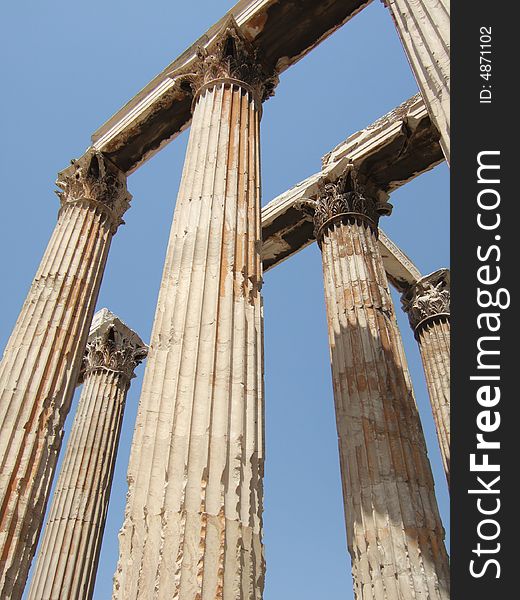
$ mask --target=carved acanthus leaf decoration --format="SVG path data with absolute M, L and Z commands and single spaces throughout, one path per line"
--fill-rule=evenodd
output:
M 450 313 L 450 278 L 448 269 L 441 269 L 420 279 L 407 290 L 402 296 L 402 302 L 403 308 L 408 314 L 411 327 L 415 331 L 419 325 L 423 323 L 430 318 L 442 315 L 448 316 Z
M 277 74 L 267 72 L 264 68 L 258 55 L 258 51 L 242 34 L 239 27 L 234 19 L 230 17 L 214 40 L 206 47 L 198 46 L 197 51 L 197 58 L 196 65 L 188 72 L 179 71 L 171 73 L 170 77 L 175 78 L 183 90 L 190 91 L 195 95 L 205 86 L 214 81 L 231 80 L 242 82 L 251 88 L 259 100 L 263 101 L 274 95 L 274 90 L 278 82 Z
M 376 231 L 381 214 L 390 214 L 391 206 L 387 203 L 381 203 L 374 195 L 367 193 L 366 187 L 359 182 L 354 169 L 349 169 L 341 177 L 334 181 L 325 181 L 320 184 L 316 199 L 303 199 L 297 205 L 299 209 L 308 214 L 312 214 L 314 222 L 314 234 L 319 244 L 327 228 L 337 221 L 346 217 L 358 218 L 368 223 Z
M 126 176 L 100 153 L 94 150 L 90 150 L 79 159 L 71 161 L 71 166 L 60 172 L 56 184 L 63 191 L 57 191 L 62 207 L 69 203 L 85 201 L 101 208 L 110 218 L 114 231 L 123 221 L 122 217 L 128 208 L 131 198 L 126 186 Z
M 123 374 L 128 381 L 135 376 L 134 370 L 146 356 L 148 350 L 146 346 L 141 346 L 136 344 L 123 335 L 114 325 L 110 325 L 108 328 L 88 342 L 82 366 L 81 379 L 83 380 L 88 373 L 101 368 Z

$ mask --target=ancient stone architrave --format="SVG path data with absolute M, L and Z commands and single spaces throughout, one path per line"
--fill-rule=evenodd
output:
M 418 279 L 421 277 L 420 272 L 408 256 L 391 240 L 388 237 L 380 227 L 379 229 L 379 249 L 381 254 L 387 277 L 389 281 L 397 291 L 402 292 Z
M 190 100 L 179 92 L 170 76 L 171 72 L 193 71 L 193 65 L 198 62 L 197 49 L 208 45 L 219 34 L 226 19 L 232 16 L 242 31 L 262 55 L 262 62 L 271 70 L 281 73 L 299 61 L 369 4 L 371 0 L 328 0 L 324 3 L 313 0 L 284 1 L 274 0 L 239 0 L 225 16 L 215 23 L 196 41 L 181 54 L 92 135 L 92 146 L 105 154 L 123 171 L 129 175 L 188 127 L 191 119 Z
M 68 412 L 77 379 L 111 241 L 131 198 L 126 189 L 125 176 L 98 153 L 92 151 L 59 174 L 57 185 L 63 190 L 59 193 L 61 204 L 58 221 L 5 351 L 0 367 L 0 597 L 15 600 L 21 597 L 31 561 L 34 554 L 62 438 L 63 423 Z
M 259 80 L 255 54 L 233 21 L 227 21 L 213 43 L 200 52 L 199 69 L 171 75 L 182 90 L 192 86 L 194 96 L 192 125 L 164 269 L 128 470 L 129 490 L 124 523 L 120 533 L 120 557 L 114 580 L 113 598 L 122 600 L 157 599 L 204 600 L 246 598 L 261 600 L 264 583 L 264 561 L 262 544 L 263 412 L 263 362 L 259 146 L 260 100 L 272 87 L 271 79 Z
M 83 387 L 65 453 L 31 583 L 28 600 L 91 600 L 93 593 L 98 563 L 127 392 L 136 367 L 146 356 L 147 348 L 139 337 L 107 309 L 102 309 L 94 317 L 88 340 L 80 377 Z
M 283 261 L 315 241 L 312 219 L 295 207 L 301 200 L 315 195 L 321 183 L 330 179 L 335 180 L 348 170 L 354 168 L 370 179 L 377 188 L 388 194 L 432 168 L 444 160 L 438 141 L 439 135 L 432 123 L 420 95 L 415 95 L 364 129 L 354 133 L 323 157 L 321 170 L 275 198 L 262 208 L 262 228 L 263 238 L 262 257 L 264 272 Z M 393 250 L 384 246 L 386 237 L 382 234 L 379 241 L 388 275 L 398 290 L 402 291 L 417 278 L 408 268 L 402 268 L 404 255 L 400 252 L 397 262 L 393 257 Z
M 407 57 L 433 121 L 441 135 L 441 146 L 449 164 L 450 158 L 450 0 L 382 0 L 389 9 L 406 53 Z
M 441 269 L 429 275 L 421 278 L 402 295 L 403 309 L 407 312 L 411 326 L 419 345 L 422 360 L 443 462 L 448 483 L 450 479 L 450 273 L 448 269 Z
M 348 545 L 351 556 L 356 598 L 379 600 L 404 600 L 412 597 L 445 600 L 449 598 L 448 561 L 443 539 L 444 533 L 437 507 L 432 476 L 424 438 L 396 323 L 393 306 L 377 242 L 378 215 L 388 213 L 388 205 L 368 187 L 347 172 L 340 180 L 322 185 L 315 200 L 306 203 L 304 210 L 314 210 L 316 234 L 322 253 L 326 303 Z

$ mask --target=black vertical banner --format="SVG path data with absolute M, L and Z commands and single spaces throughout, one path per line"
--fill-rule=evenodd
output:
M 520 427 L 517 408 L 520 403 L 520 333 L 517 292 L 513 287 L 519 279 L 520 231 L 517 206 L 520 201 L 520 192 L 512 186 L 520 177 L 519 151 L 512 149 L 518 137 L 519 106 L 517 96 L 520 29 L 518 24 L 520 13 L 517 2 L 453 2 L 451 67 L 452 83 L 451 111 L 452 133 L 451 193 L 452 321 L 452 455 L 451 482 L 452 518 L 451 535 L 452 599 L 470 600 L 519 597 L 520 563 L 517 558 L 520 539 Z

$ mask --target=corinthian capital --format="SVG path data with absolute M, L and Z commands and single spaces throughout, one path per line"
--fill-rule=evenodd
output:
M 80 377 L 81 383 L 87 374 L 98 369 L 104 369 L 122 374 L 127 382 L 135 376 L 134 370 L 147 355 L 147 347 L 137 334 L 130 329 L 105 307 L 94 316 L 88 340 Z
M 411 327 L 416 332 L 426 323 L 433 318 L 437 318 L 441 316 L 449 317 L 450 311 L 450 271 L 447 269 L 440 269 L 420 279 L 415 283 L 403 294 L 401 299 L 403 308 L 408 314 Z
M 324 180 L 321 184 L 316 198 L 302 201 L 298 204 L 300 209 L 312 215 L 314 223 L 314 234 L 320 246 L 326 230 L 338 221 L 351 219 L 363 221 L 377 233 L 379 217 L 386 214 L 390 214 L 392 207 L 386 200 L 381 201 L 381 192 L 376 191 L 367 180 L 362 183 L 355 169 L 349 169 L 335 181 Z
M 195 65 L 191 67 L 189 72 L 183 71 L 171 72 L 170 77 L 177 80 L 182 89 L 189 91 L 196 95 L 214 83 L 220 81 L 236 82 L 250 88 L 256 98 L 262 102 L 274 94 L 274 89 L 278 81 L 276 74 L 270 73 L 263 67 L 256 48 L 245 38 L 234 18 L 230 15 L 214 39 L 205 47 L 201 46 L 197 47 L 197 59 Z
M 69 203 L 84 202 L 100 208 L 108 217 L 114 232 L 123 221 L 122 217 L 128 208 L 131 198 L 126 186 L 126 175 L 122 172 L 98 151 L 90 149 L 80 159 L 71 161 L 71 165 L 59 173 L 56 185 L 63 191 L 57 191 L 62 207 Z

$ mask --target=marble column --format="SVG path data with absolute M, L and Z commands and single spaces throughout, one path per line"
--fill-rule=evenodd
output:
M 441 269 L 429 275 L 421 278 L 402 295 L 403 309 L 407 312 L 412 329 L 419 345 L 422 360 L 443 462 L 448 483 L 450 479 L 450 273 L 448 269 Z
M 351 557 L 356 599 L 401 600 L 414 598 L 449 599 L 448 561 L 444 543 L 444 532 L 439 515 L 424 437 L 402 349 L 388 284 L 377 241 L 379 215 L 389 211 L 389 205 L 366 185 L 362 185 L 354 172 L 350 170 L 338 180 L 322 185 L 317 200 L 308 205 L 314 212 L 315 234 L 322 252 L 326 304 L 348 546 Z
M 76 383 L 112 237 L 121 222 L 130 200 L 124 175 L 98 153 L 89 150 L 85 156 L 60 173 L 57 184 L 62 190 L 59 194 L 61 203 L 58 221 L 4 353 L 0 370 L 0 598 L 14 600 L 21 597 L 31 561 L 35 551 L 61 441 L 64 420 L 68 412 Z
M 83 386 L 52 502 L 27 600 L 91 600 L 93 593 L 98 563 L 127 392 L 136 367 L 146 356 L 147 348 L 139 337 L 106 308 L 95 314 L 88 340 L 80 380 Z
M 199 48 L 195 66 L 190 73 L 174 74 L 182 89 L 194 91 L 192 124 L 158 301 L 128 471 L 129 491 L 124 523 L 120 535 L 120 557 L 114 580 L 114 598 L 125 600 L 170 600 L 261 599 L 264 582 L 264 561 L 262 545 L 262 485 L 264 456 L 262 298 L 259 137 L 261 101 L 271 93 L 272 85 L 258 65 L 256 54 L 230 19 L 205 49 Z
M 384 4 L 389 8 L 412 70 L 431 117 L 440 134 L 440 143 L 448 163 L 450 162 L 450 0 L 383 0 Z

